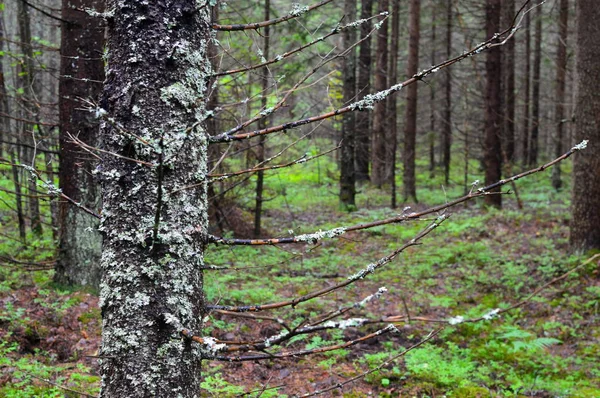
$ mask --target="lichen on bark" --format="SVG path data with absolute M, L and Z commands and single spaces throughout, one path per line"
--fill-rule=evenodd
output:
M 103 194 L 102 231 L 104 235 L 102 264 L 101 305 L 103 320 L 103 338 L 101 354 L 102 396 L 156 397 L 199 397 L 201 349 L 181 335 L 182 328 L 200 336 L 203 311 L 202 278 L 201 271 L 207 226 L 206 171 L 207 138 L 203 123 L 209 113 L 205 107 L 207 86 L 211 73 L 207 50 L 211 37 L 209 10 L 205 3 L 194 0 L 173 0 L 165 2 L 151 2 L 140 0 L 114 0 L 108 4 L 114 15 L 109 21 L 107 77 L 102 105 L 114 122 L 103 124 L 103 149 L 126 157 L 105 156 L 96 173 L 102 182 Z M 193 184 L 194 189 L 180 189 Z M 125 158 L 145 161 L 139 163 Z

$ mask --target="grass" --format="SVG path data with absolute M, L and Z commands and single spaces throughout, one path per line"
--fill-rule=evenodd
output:
M 485 208 L 478 202 L 449 210 L 451 217 L 418 247 L 412 247 L 391 263 L 359 283 L 335 293 L 288 309 L 270 313 L 293 327 L 320 314 L 356 303 L 384 286 L 389 290 L 383 297 L 353 310 L 347 317 L 378 318 L 404 314 L 439 319 L 479 317 L 495 308 L 506 308 L 527 296 L 533 290 L 577 265 L 587 257 L 568 254 L 569 192 L 553 192 L 546 172 L 518 182 L 517 188 L 526 208 L 518 210 L 514 196 L 505 196 L 503 211 Z M 367 391 L 382 396 L 536 396 L 600 397 L 599 333 L 600 304 L 597 271 L 592 264 L 554 285 L 522 307 L 493 320 L 449 326 L 437 338 L 343 390 L 344 397 L 360 396 Z M 51 283 L 52 271 L 27 272 L 15 266 L 1 266 L 0 271 L 1 382 L 0 396 L 61 396 L 65 394 L 56 384 L 95 394 L 99 386 L 95 367 L 85 364 L 80 353 L 60 360 L 52 349 L 39 349 L 58 325 L 74 322 L 98 338 L 100 313 L 95 303 L 81 310 L 91 298 L 84 293 L 60 289 Z M 428 219 L 355 232 L 311 246 L 294 245 L 282 247 L 211 247 L 206 254 L 206 264 L 230 267 L 224 271 L 205 271 L 206 302 L 236 305 L 263 304 L 300 296 L 342 280 L 401 246 L 427 225 Z M 400 333 L 376 342 L 292 361 L 239 365 L 206 363 L 203 385 L 205 396 L 229 397 L 247 392 L 251 396 L 275 396 L 317 389 L 377 367 L 394 355 L 422 340 L 436 325 L 415 321 L 397 324 Z M 273 236 L 307 233 L 394 216 L 402 211 L 388 209 L 389 192 L 363 184 L 357 197 L 358 212 L 338 212 L 336 162 L 325 157 L 281 172 L 267 173 L 269 202 L 265 202 L 265 228 Z M 238 319 L 211 313 L 205 324 L 205 333 L 221 339 L 263 339 L 281 331 L 279 324 L 264 320 Z M 425 163 L 418 163 L 418 181 L 423 181 L 418 192 L 421 203 L 410 205 L 416 210 L 460 196 L 465 189 L 458 183 L 443 188 L 439 172 L 431 179 Z M 292 339 L 282 350 L 293 350 L 339 344 L 386 326 L 375 324 L 359 329 L 334 330 Z M 53 258 L 54 242 L 46 235 L 23 250 L 15 241 L 3 240 L 1 251 L 19 258 L 41 261 Z M 252 198 L 252 183 L 237 189 L 236 196 Z M 314 142 L 305 151 L 316 153 L 325 146 Z M 462 181 L 462 175 L 452 175 L 451 181 Z M 469 181 L 483 178 L 475 174 L 467 176 Z M 9 220 L 3 207 L 3 222 Z M 478 170 L 475 161 L 469 170 Z M 269 375 L 263 380 L 257 373 Z M 47 314 L 40 318 L 35 311 Z

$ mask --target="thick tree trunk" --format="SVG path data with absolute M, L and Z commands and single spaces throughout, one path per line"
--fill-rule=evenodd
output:
M 340 205 L 343 210 L 352 211 L 356 209 L 355 198 L 356 191 L 355 184 L 356 179 L 355 174 L 355 147 L 356 117 L 354 112 L 349 112 L 342 115 L 342 135 L 340 169 L 340 190 L 339 197 Z M 355 100 L 356 94 L 356 56 L 353 48 L 344 58 L 343 63 L 343 103 L 348 104 Z M 356 16 L 356 0 L 345 0 L 344 5 L 344 14 L 348 21 L 354 21 Z M 356 43 L 356 35 L 354 29 L 348 29 L 344 32 L 343 39 L 343 45 L 344 49 L 348 49 Z
M 264 190 L 264 171 L 261 170 L 256 173 L 255 202 L 254 227 L 254 237 L 259 237 L 261 233 L 262 215 L 262 208 L 264 200 L 263 196 Z M 269 72 L 269 68 L 262 68 L 262 88 L 261 109 L 265 110 L 267 108 L 268 100 Z M 263 56 L 266 60 L 270 58 L 270 26 L 265 26 L 263 33 Z M 256 160 L 259 165 L 265 160 L 265 145 L 266 137 L 261 135 L 256 151 Z M 265 0 L 264 5 L 264 20 L 270 20 L 270 0 Z M 263 117 L 258 121 L 257 128 L 262 129 L 267 127 L 267 117 Z
M 355 147 L 356 175 L 356 181 L 362 181 L 369 180 L 370 146 L 370 112 L 358 112 L 356 115 Z M 361 25 L 361 42 L 359 46 L 357 96 L 361 98 L 371 93 L 371 65 L 372 61 L 371 52 L 371 36 L 367 36 L 372 28 L 371 22 L 367 21 Z M 366 19 L 372 17 L 372 12 L 373 0 L 363 0 L 361 3 L 361 19 Z
M 206 94 L 211 71 L 208 49 L 211 32 L 209 1 L 175 0 L 168 3 L 139 0 L 111 1 L 107 8 L 113 14 L 109 23 L 108 62 L 102 106 L 97 112 L 113 119 L 112 123 L 102 123 L 102 148 L 133 160 L 103 154 L 103 160 L 97 172 L 102 181 L 103 205 L 101 229 L 104 235 L 102 259 L 102 279 L 100 303 L 103 319 L 103 338 L 101 351 L 102 397 L 198 397 L 200 393 L 200 371 L 202 355 L 211 353 L 181 336 L 182 329 L 200 336 L 203 313 L 202 269 L 207 227 L 206 169 L 207 135 L 202 123 L 207 119 Z
M 442 161 L 444 172 L 444 176 L 445 184 L 449 184 L 450 162 L 451 157 L 452 127 L 452 85 L 451 68 L 445 68 L 444 91 L 445 95 L 444 102 L 443 120 L 442 141 Z M 446 0 L 446 59 L 450 59 L 452 55 L 452 0 Z
M 539 148 L 539 134 L 540 112 L 540 105 L 541 61 L 542 22 L 541 13 L 542 7 L 537 7 L 536 17 L 535 32 L 534 62 L 532 92 L 532 121 L 528 160 L 529 165 L 534 165 L 537 163 Z
M 386 130 L 386 178 L 391 187 L 391 208 L 397 208 L 396 180 L 396 167 L 397 137 L 398 133 L 397 122 L 397 96 L 388 97 L 388 106 L 389 124 Z M 398 79 L 398 64 L 399 38 L 400 0 L 393 0 L 391 36 L 390 45 L 389 80 L 390 84 L 396 84 Z
M 69 138 L 68 134 L 75 136 L 80 140 L 93 147 L 98 146 L 99 124 L 93 114 L 85 109 L 82 99 L 96 102 L 101 94 L 104 77 L 104 65 L 101 57 L 104 41 L 104 30 L 101 19 L 80 11 L 85 8 L 91 8 L 101 12 L 105 9 L 106 0 L 63 0 L 62 9 L 62 19 L 69 22 L 63 23 L 61 49 L 61 77 L 59 83 L 60 156 L 59 177 L 62 192 L 85 207 L 99 212 L 101 207 L 101 198 L 100 187 L 93 174 L 96 161 Z M 100 262 L 102 238 L 98 229 L 100 221 L 67 202 L 63 201 L 60 208 L 60 244 L 55 276 L 55 282 L 70 285 L 88 285 L 98 289 L 100 282 Z
M 524 84 L 523 93 L 522 95 L 524 100 L 523 121 L 523 126 L 521 140 L 522 144 L 521 159 L 522 164 L 524 165 L 528 164 L 529 144 L 529 130 L 530 108 L 530 99 L 531 59 L 531 32 L 530 13 L 525 13 L 525 56 L 524 54 L 525 61 L 525 71 L 523 76 Z
M 412 200 L 417 203 L 416 188 L 415 165 L 416 139 L 417 117 L 417 106 L 418 84 L 412 84 L 406 88 L 407 91 L 404 136 L 404 169 L 403 173 L 404 193 L 404 201 Z M 419 24 L 420 20 L 420 0 L 410 0 L 409 25 L 409 49 L 407 65 L 407 76 L 410 77 L 416 74 L 418 70 L 420 28 Z
M 381 187 L 385 181 L 386 146 L 385 139 L 385 133 L 387 126 L 387 100 L 383 100 L 375 104 L 373 117 L 372 138 L 372 161 L 371 180 L 376 186 Z M 375 93 L 384 90 L 388 87 L 387 73 L 388 63 L 388 20 L 386 19 L 382 24 L 378 31 L 377 38 L 377 46 L 375 68 L 375 80 L 374 85 Z M 388 12 L 389 4 L 389 0 L 380 0 L 378 12 Z
M 579 153 L 574 162 L 574 182 L 573 189 L 571 231 L 570 242 L 573 250 L 580 251 L 591 249 L 600 249 L 600 98 L 597 94 L 600 90 L 600 43 L 598 39 L 600 35 L 600 9 L 596 1 L 590 0 L 577 0 L 577 9 L 576 80 L 576 142 L 583 140 L 589 140 L 587 149 Z
M 557 46 L 556 64 L 557 68 L 556 76 L 555 117 L 556 134 L 554 138 L 554 155 L 560 156 L 563 150 L 563 139 L 565 104 L 566 98 L 565 94 L 567 61 L 567 46 L 568 24 L 569 4 L 569 0 L 560 0 L 559 15 L 559 36 Z M 552 172 L 552 185 L 556 190 L 560 190 L 562 186 L 560 163 L 553 167 Z
M 500 112 L 502 90 L 501 92 L 501 56 L 500 47 L 494 47 L 487 52 L 486 63 L 486 78 L 485 123 L 484 155 L 485 173 L 485 184 L 488 185 L 501 179 L 501 175 L 502 157 L 499 148 L 501 148 L 501 132 L 502 120 Z M 487 37 L 490 37 L 499 31 L 501 4 L 500 0 L 487 0 L 486 11 L 486 29 Z M 487 195 L 485 198 L 486 204 L 499 208 L 502 204 L 502 195 Z

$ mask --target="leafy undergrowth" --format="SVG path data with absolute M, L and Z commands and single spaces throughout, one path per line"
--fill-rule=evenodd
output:
M 519 303 L 536 289 L 582 263 L 590 254 L 578 256 L 568 255 L 568 192 L 553 193 L 546 178 L 536 176 L 518 188 L 526 208 L 517 210 L 514 198 L 506 195 L 504 211 L 486 210 L 477 202 L 448 211 L 451 217 L 416 246 L 410 248 L 389 264 L 355 284 L 315 300 L 268 314 L 293 327 L 359 301 L 385 287 L 386 294 L 343 315 L 370 319 L 375 322 L 359 328 L 344 328 L 293 339 L 279 350 L 283 352 L 340 344 L 385 327 L 384 317 L 411 315 L 395 325 L 400 332 L 371 339 L 348 348 L 311 356 L 261 362 L 206 362 L 203 386 L 205 397 L 255 396 L 282 397 L 328 388 L 369 370 L 375 370 L 359 380 L 331 391 L 324 396 L 491 397 L 600 397 L 600 262 L 594 261 L 548 287 L 517 309 L 476 323 L 459 322 Z M 83 292 L 62 290 L 51 283 L 51 271 L 25 271 L 14 266 L 0 268 L 0 396 L 15 397 L 79 396 L 73 390 L 95 395 L 99 387 L 96 359 L 100 336 L 100 317 L 96 296 Z M 408 242 L 434 218 L 350 233 L 309 246 L 261 247 L 212 247 L 206 257 L 207 264 L 231 267 L 227 270 L 205 272 L 207 302 L 238 305 L 269 303 L 296 297 L 339 282 Z M 393 216 L 399 213 L 385 208 L 386 193 L 364 185 L 358 198 L 359 211 L 350 214 L 337 211 L 332 179 L 314 179 L 314 172 L 289 174 L 297 184 L 291 186 L 283 174 L 272 177 L 288 188 L 267 204 L 265 229 L 275 236 L 313 232 Z M 207 320 L 205 333 L 222 340 L 264 339 L 283 331 L 278 322 L 213 314 Z M 421 202 L 408 212 L 444 202 L 437 180 L 421 189 Z M 382 367 L 387 360 L 419 342 L 443 324 L 426 320 L 455 320 L 427 343 Z M 447 189 L 449 198 L 461 194 L 461 187 Z

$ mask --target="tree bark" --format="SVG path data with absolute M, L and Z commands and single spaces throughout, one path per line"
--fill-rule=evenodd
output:
M 100 212 L 101 206 L 101 196 L 100 187 L 93 174 L 96 161 L 69 138 L 68 134 L 75 136 L 80 140 L 95 148 L 99 143 L 99 124 L 90 111 L 86 110 L 81 99 L 97 102 L 102 91 L 102 82 L 104 78 L 104 68 L 102 56 L 104 41 L 104 30 L 100 19 L 79 11 L 87 7 L 103 13 L 106 4 L 105 0 L 62 0 L 62 19 L 66 21 L 62 26 L 61 51 L 61 64 L 59 86 L 60 157 L 59 173 L 60 187 L 63 193 L 87 208 Z M 56 282 L 68 285 L 87 285 L 97 289 L 100 283 L 100 263 L 102 236 L 98 230 L 99 220 L 63 200 L 60 204 L 60 238 L 59 252 L 54 278 Z
M 416 188 L 415 165 L 416 142 L 418 85 L 412 84 L 406 88 L 407 91 L 404 136 L 404 169 L 403 173 L 404 193 L 404 201 L 412 200 L 417 203 Z M 406 74 L 410 77 L 416 74 L 418 70 L 420 28 L 419 24 L 420 20 L 420 0 L 410 0 L 409 25 L 409 49 Z
M 529 143 L 529 130 L 530 108 L 530 99 L 531 59 L 531 32 L 530 13 L 525 13 L 525 56 L 524 54 L 525 61 L 525 72 L 523 76 L 524 83 L 523 96 L 524 101 L 523 120 L 523 127 L 521 139 L 522 144 L 521 159 L 523 165 L 528 165 Z
M 21 122 L 21 129 L 20 131 L 21 139 L 29 145 L 23 148 L 23 155 L 20 160 L 22 163 L 28 164 L 35 168 L 36 152 L 31 148 L 35 148 L 35 143 L 33 137 L 35 133 L 34 124 L 29 121 L 38 119 L 35 102 L 37 97 L 38 87 L 35 78 L 34 57 L 32 47 L 32 40 L 29 10 L 25 2 L 19 1 L 17 5 L 19 33 L 20 37 L 20 45 L 23 56 L 20 62 L 18 84 L 23 90 L 21 107 L 21 116 L 25 121 Z M 27 201 L 29 206 L 30 226 L 32 232 L 37 236 L 41 236 L 43 231 L 39 202 L 37 195 L 35 195 L 36 187 L 36 180 L 33 178 L 27 178 L 28 182 L 28 187 L 30 194 Z
M 202 276 L 203 256 L 208 225 L 206 188 L 207 136 L 203 123 L 208 116 L 206 105 L 207 84 L 212 73 L 208 53 L 211 31 L 209 1 L 174 0 L 167 3 L 138 0 L 110 1 L 107 8 L 111 11 L 108 40 L 108 62 L 103 99 L 97 113 L 108 115 L 114 122 L 102 124 L 102 149 L 134 160 L 104 154 L 97 174 L 101 179 L 103 195 L 102 230 L 104 235 L 102 258 L 102 279 L 100 303 L 103 319 L 103 336 L 101 352 L 102 397 L 200 397 L 201 359 L 212 351 L 181 336 L 182 329 L 200 337 L 204 305 Z
M 21 187 L 19 175 L 19 169 L 16 163 L 18 162 L 18 150 L 16 145 L 7 145 L 7 149 L 12 163 L 12 175 L 14 183 L 15 201 L 19 231 L 19 236 L 21 243 L 25 244 L 26 240 L 26 225 L 22 206 L 23 202 L 21 191 Z M 10 116 L 11 111 L 8 99 L 4 70 L 4 57 L 0 57 L 0 111 L 4 116 L 0 116 L 1 120 L 0 126 L 3 136 L 8 134 L 12 129 L 12 124 Z M 0 51 L 4 51 L 4 46 L 5 42 L 4 11 L 0 9 Z M 18 134 L 15 140 L 9 140 L 14 141 L 18 144 L 20 140 Z M 3 153 L 3 145 L 0 143 L 0 154 Z
M 383 100 L 375 104 L 373 117 L 372 138 L 372 161 L 371 180 L 377 187 L 381 187 L 385 181 L 385 164 L 386 162 L 385 133 L 387 126 L 387 100 Z M 378 31 L 377 50 L 376 54 L 374 91 L 377 92 L 384 90 L 388 87 L 387 73 L 388 63 L 388 20 L 385 19 Z M 388 0 L 380 0 L 378 13 L 388 12 L 389 4 Z
M 450 163 L 451 157 L 452 129 L 452 83 L 451 68 L 446 68 L 444 75 L 444 91 L 445 95 L 444 102 L 442 140 L 442 161 L 444 172 L 445 185 L 449 184 Z M 452 55 L 452 0 L 446 0 L 446 59 L 450 59 Z
M 557 46 L 556 64 L 557 68 L 556 76 L 555 117 L 556 134 L 554 138 L 554 155 L 561 156 L 563 149 L 563 139 L 565 104 L 566 97 L 565 95 L 567 60 L 567 46 L 568 24 L 569 4 L 569 0 L 560 0 L 559 13 L 559 36 Z M 553 167 L 552 172 L 552 185 L 557 191 L 562 188 L 561 171 L 560 163 Z
M 534 62 L 533 73 L 532 96 L 532 121 L 528 160 L 529 165 L 534 165 L 537 163 L 539 148 L 539 134 L 540 112 L 540 105 L 541 61 L 542 22 L 541 13 L 542 7 L 537 7 L 536 17 L 535 32 Z
M 257 178 L 255 192 L 255 199 L 254 230 L 253 232 L 255 238 L 261 236 L 262 206 L 264 201 L 263 197 L 264 187 L 264 170 L 259 170 L 256 174 Z M 269 68 L 262 68 L 262 88 L 261 109 L 266 110 L 268 103 Z M 270 26 L 265 26 L 263 33 L 263 57 L 268 60 L 270 56 Z M 266 137 L 261 135 L 256 151 L 256 160 L 258 164 L 262 163 L 265 159 L 265 145 Z M 264 21 L 270 20 L 270 0 L 265 0 L 264 5 Z M 267 117 L 263 117 L 258 121 L 257 128 L 262 129 L 267 127 Z
M 577 0 L 577 10 L 576 74 L 576 104 L 575 117 L 576 129 L 575 136 L 577 143 L 584 139 L 589 140 L 587 149 L 581 151 L 575 159 L 573 172 L 574 180 L 573 186 L 571 232 L 570 240 L 571 248 L 575 251 L 583 251 L 591 249 L 600 249 L 600 98 L 598 94 L 600 87 L 600 43 L 598 39 L 600 35 L 600 9 L 596 1 L 590 0 Z
M 434 177 L 435 163 L 435 153 L 436 109 L 436 87 L 434 83 L 430 82 L 430 130 L 428 135 L 429 147 L 429 165 L 430 177 Z M 430 0 L 431 14 L 431 36 L 430 43 L 431 47 L 430 60 L 431 65 L 436 65 L 436 38 L 437 16 L 436 0 Z
M 505 45 L 504 50 L 505 93 L 504 110 L 504 134 L 503 141 L 504 145 L 503 149 L 507 162 L 511 163 L 514 161 L 515 143 L 515 38 L 511 38 Z M 503 27 L 510 26 L 515 15 L 515 0 L 504 0 Z
M 370 112 L 358 112 L 356 115 L 355 148 L 355 155 L 356 167 L 355 172 L 357 181 L 362 181 L 369 180 L 370 146 Z M 371 66 L 372 62 L 371 51 L 371 36 L 367 36 L 373 27 L 370 20 L 361 25 L 361 42 L 359 46 L 357 94 L 361 98 L 371 93 Z M 361 19 L 366 19 L 372 17 L 373 0 L 363 0 L 361 3 Z
M 339 196 L 340 206 L 343 210 L 350 211 L 356 210 L 355 197 L 356 192 L 355 183 L 356 179 L 355 174 L 355 148 L 356 116 L 354 112 L 349 112 L 342 115 L 342 131 L 340 181 L 340 191 Z M 345 56 L 343 60 L 343 103 L 348 104 L 355 100 L 356 94 L 356 57 L 354 49 L 349 48 L 356 43 L 356 35 L 354 29 L 347 29 L 343 35 L 343 49 L 351 49 Z M 356 17 L 356 0 L 345 0 L 344 5 L 344 14 L 348 21 L 354 21 Z
M 387 180 L 390 184 L 391 188 L 391 208 L 397 208 L 396 181 L 396 166 L 397 138 L 398 133 L 397 122 L 397 96 L 388 97 L 388 104 L 389 125 L 386 131 L 386 151 L 386 172 Z M 396 84 L 398 79 L 398 64 L 399 38 L 400 0 L 393 0 L 392 11 L 392 21 L 390 47 L 389 78 L 390 84 Z
M 495 47 L 487 51 L 486 64 L 486 79 L 485 124 L 484 154 L 485 176 L 485 184 L 488 185 L 500 180 L 501 176 L 502 159 L 501 152 L 497 149 L 501 148 L 501 132 L 502 120 L 500 112 L 502 90 L 501 92 L 501 56 L 500 47 Z M 499 29 L 501 6 L 500 0 L 487 0 L 486 9 L 486 31 L 487 37 L 493 36 Z M 498 194 L 496 195 L 486 195 L 485 200 L 486 204 L 500 208 L 502 204 L 502 196 Z

